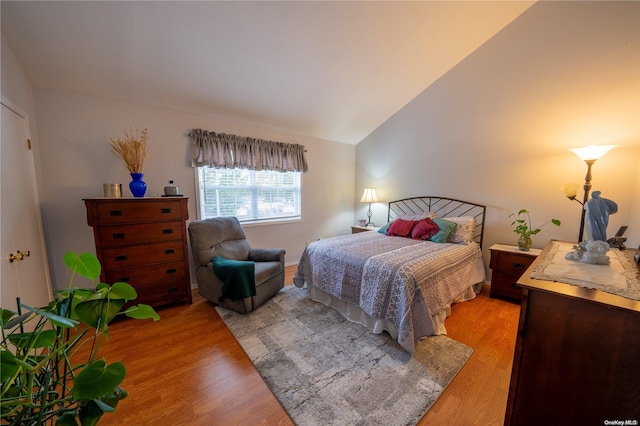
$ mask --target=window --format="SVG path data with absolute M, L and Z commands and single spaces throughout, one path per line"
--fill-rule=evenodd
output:
M 292 220 L 301 218 L 301 172 L 256 171 L 243 169 L 220 169 L 204 167 L 197 167 L 198 176 L 200 219 L 221 216 L 235 216 L 242 222 L 254 222 L 274 220 Z

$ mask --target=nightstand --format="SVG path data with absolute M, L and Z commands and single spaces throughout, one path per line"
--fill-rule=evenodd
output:
M 515 284 L 521 276 L 541 252 L 541 250 L 532 248 L 528 251 L 521 251 L 515 246 L 499 244 L 495 244 L 489 248 L 491 253 L 490 266 L 492 270 L 490 293 L 490 298 L 500 297 L 520 302 L 523 290 Z
M 352 234 L 354 234 L 362 232 L 372 231 L 376 231 L 381 228 L 377 227 L 373 227 L 357 226 L 353 226 L 351 227 L 352 231 Z

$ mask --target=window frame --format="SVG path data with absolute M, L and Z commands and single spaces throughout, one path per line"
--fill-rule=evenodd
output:
M 302 172 L 287 172 L 290 173 L 299 173 L 300 183 L 299 187 L 300 193 L 299 195 L 300 199 L 300 216 L 279 218 L 271 218 L 259 220 L 239 220 L 243 227 L 249 227 L 269 225 L 302 222 L 304 209 L 303 206 L 303 185 Z M 201 204 L 200 182 L 199 177 L 198 167 L 193 167 L 194 171 L 194 176 L 196 209 L 197 213 L 196 216 L 198 220 L 204 219 Z M 200 166 L 204 168 L 209 168 L 205 166 Z M 258 173 L 261 171 L 252 171 Z M 277 172 L 281 174 L 285 172 Z

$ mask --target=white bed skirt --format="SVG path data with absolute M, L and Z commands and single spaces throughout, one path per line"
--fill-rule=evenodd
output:
M 337 310 L 348 320 L 362 325 L 366 327 L 375 334 L 379 334 L 386 330 L 395 341 L 398 337 L 398 331 L 396 326 L 391 322 L 378 318 L 371 317 L 358 306 L 352 303 L 338 299 L 338 298 L 312 285 L 309 285 L 305 280 L 304 287 L 309 289 L 312 300 L 322 303 Z M 432 315 L 436 335 L 447 334 L 444 322 L 447 317 L 451 314 L 451 303 L 442 310 Z M 467 288 L 454 299 L 452 304 L 474 299 L 481 289 L 483 283 L 481 282 Z

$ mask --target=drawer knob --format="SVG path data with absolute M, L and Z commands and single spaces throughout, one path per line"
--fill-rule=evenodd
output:
M 111 215 L 109 216 L 121 216 L 123 215 L 123 211 L 121 210 L 110 210 L 109 214 Z
M 174 287 L 172 289 L 171 287 L 168 291 L 169 293 L 173 293 L 178 292 L 178 288 Z
M 514 263 L 514 268 L 519 269 L 525 269 L 525 265 L 520 263 L 516 263 L 515 265 Z
M 167 269 L 166 272 L 168 274 L 175 274 L 177 272 L 176 268 L 170 268 L 172 269 Z
M 114 233 L 116 234 L 112 234 L 112 238 L 115 239 L 124 239 L 125 237 L 125 233 Z
M 128 282 L 130 281 L 130 277 L 126 276 L 127 277 L 122 277 L 117 280 L 119 282 Z
M 128 256 L 126 255 L 117 255 L 119 256 L 115 256 L 115 260 L 118 261 L 124 261 L 128 259 Z
M 171 234 L 173 233 L 173 229 L 169 228 L 170 229 L 163 229 L 162 233 L 165 234 Z
M 168 249 L 164 251 L 164 254 L 167 255 L 174 254 L 175 252 L 175 250 L 173 249 Z
M 161 213 L 164 214 L 170 214 L 172 210 L 171 208 L 161 208 Z

